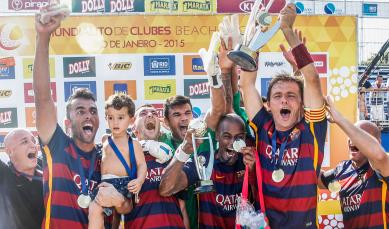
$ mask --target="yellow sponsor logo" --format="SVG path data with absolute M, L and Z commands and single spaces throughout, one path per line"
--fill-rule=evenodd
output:
M 32 77 L 33 69 L 33 65 L 34 59 L 32 58 L 27 58 L 23 59 L 23 73 L 24 79 L 31 79 Z M 49 58 L 50 74 L 50 78 L 55 78 L 55 62 L 54 58 Z
M 174 80 L 145 80 L 144 85 L 145 100 L 162 100 L 170 97 L 176 95 L 176 81 Z

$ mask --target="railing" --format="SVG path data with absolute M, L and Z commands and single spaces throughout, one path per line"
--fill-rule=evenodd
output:
M 359 110 L 359 120 L 369 120 L 375 123 L 383 129 L 389 129 L 389 88 L 374 88 L 364 89 L 362 88 L 359 92 L 358 106 Z

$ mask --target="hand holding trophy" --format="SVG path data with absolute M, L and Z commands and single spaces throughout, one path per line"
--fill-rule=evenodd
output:
M 240 33 L 239 22 L 239 15 L 237 14 L 233 14 L 235 15 L 227 16 L 223 17 L 223 21 L 219 24 L 219 31 L 221 39 L 223 39 L 224 42 L 226 47 L 230 47 L 228 46 L 235 47 L 241 43 L 242 37 Z M 229 44 L 229 38 L 231 38 L 231 43 L 233 44 Z
M 189 124 L 188 129 L 195 131 L 192 135 L 193 153 L 193 159 L 195 163 L 196 171 L 199 177 L 199 181 L 197 183 L 195 188 L 194 193 L 201 193 L 210 192 L 214 191 L 213 182 L 210 178 L 212 173 L 214 161 L 214 151 L 212 138 L 209 132 L 207 136 L 203 136 L 207 133 L 207 125 L 203 120 L 199 119 L 193 119 Z M 196 139 L 208 139 L 209 143 L 209 157 L 208 164 L 206 164 L 206 159 L 204 155 L 199 155 L 197 151 L 196 143 Z
M 274 0 L 270 0 L 266 6 L 262 5 L 262 0 L 256 0 L 252 8 L 250 15 L 243 37 L 243 39 L 240 45 L 236 46 L 234 50 L 229 53 L 228 56 L 235 64 L 240 65 L 243 70 L 248 71 L 257 71 L 257 51 L 265 45 L 276 33 L 280 27 L 280 21 L 278 21 L 271 27 L 269 27 L 272 21 L 271 17 L 268 12 L 268 11 L 272 5 Z M 295 1 L 293 0 L 289 0 L 289 3 Z
M 69 7 L 65 4 L 60 4 L 58 0 L 53 0 L 51 1 L 50 1 L 49 5 L 41 8 L 39 13 L 38 14 L 39 19 L 42 24 L 46 24 L 50 22 L 52 17 L 60 17 L 60 20 L 63 20 L 70 15 L 70 11 Z

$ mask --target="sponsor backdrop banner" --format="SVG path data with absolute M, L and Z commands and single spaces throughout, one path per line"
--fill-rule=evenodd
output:
M 203 70 L 202 62 L 197 53 L 200 48 L 208 47 L 212 32 L 216 31 L 223 15 L 171 16 L 132 16 L 73 16 L 64 21 L 51 38 L 50 55 L 50 75 L 56 83 L 52 89 L 53 97 L 57 99 L 59 108 L 64 107 L 66 100 L 75 88 L 86 87 L 97 93 L 97 99 L 100 104 L 114 91 L 128 92 L 138 106 L 150 100 L 161 104 L 167 97 L 178 94 L 185 94 L 197 100 L 208 98 L 209 93 L 205 83 L 206 76 Z M 308 41 L 307 45 L 313 56 L 323 82 L 327 82 L 322 89 L 335 97 L 336 102 L 339 106 L 347 117 L 354 120 L 356 109 L 356 84 L 357 80 L 356 63 L 356 18 L 349 16 L 302 16 L 296 19 L 296 27 L 301 29 Z M 35 43 L 34 18 L 30 16 L 24 17 L 1 17 L 0 28 L 0 78 L 8 87 L 2 88 L 0 99 L 6 101 L 11 97 L 9 90 L 15 90 L 25 83 L 31 83 Z M 261 50 L 258 77 L 269 78 L 278 72 L 291 70 L 279 50 L 279 43 L 285 43 L 282 33 L 278 32 L 274 38 Z M 343 133 L 335 127 L 331 129 L 329 141 L 332 148 L 336 145 L 338 150 L 346 152 Z M 329 163 L 324 166 L 334 166 L 337 161 L 348 158 L 345 152 L 326 156 Z M 24 101 L 22 97 L 20 103 L 32 104 L 33 95 L 29 85 L 26 85 Z M 199 101 L 199 108 L 203 113 L 209 108 L 209 103 Z M 247 21 L 247 15 L 240 15 L 241 31 Z M 25 124 L 23 120 L 25 110 L 19 110 L 21 126 Z M 102 4 L 105 8 L 108 1 L 95 1 L 97 9 Z M 268 81 L 257 80 L 257 88 L 265 88 L 260 86 Z M 157 5 L 156 1 L 146 1 L 146 5 L 151 4 Z M 63 119 L 64 113 L 60 112 L 59 117 Z M 100 109 L 102 118 L 104 112 Z
M 50 54 L 50 71 L 52 79 L 52 94 L 58 108 L 58 120 L 62 121 L 65 117 L 65 102 L 74 89 L 82 87 L 89 88 L 96 94 L 101 124 L 97 137 L 98 140 L 107 128 L 104 118 L 104 100 L 115 91 L 125 92 L 131 95 L 137 107 L 145 103 L 157 104 L 161 116 L 163 100 L 174 95 L 183 94 L 192 98 L 194 117 L 202 117 L 210 106 L 209 91 L 201 60 L 197 55 L 199 48 L 208 48 L 212 33 L 216 31 L 224 15 L 163 16 L 159 15 L 149 16 L 140 15 L 112 16 L 70 16 L 51 37 Z M 323 92 L 333 96 L 337 107 L 349 120 L 356 120 L 357 66 L 356 17 L 327 15 L 315 16 L 302 15 L 296 18 L 295 27 L 301 29 L 307 40 L 307 47 L 311 51 L 323 85 Z M 34 16 L 7 17 L 3 16 L 0 22 L 0 132 L 6 132 L 15 127 L 27 127 L 34 131 L 34 121 L 33 95 L 30 84 L 35 43 Z M 260 69 L 258 73 L 257 88 L 266 94 L 266 85 L 274 74 L 283 71 L 290 72 L 290 67 L 285 61 L 279 49 L 279 43 L 285 43 L 282 33 L 278 32 L 269 43 L 264 46 L 260 54 Z M 340 129 L 331 124 L 326 146 L 323 167 L 333 167 L 340 161 L 348 158 L 347 152 L 346 137 Z M 321 10 L 336 14 L 343 10 L 341 5 L 324 5 Z M 105 10 L 109 1 L 94 1 L 93 11 Z M 151 10 L 150 5 L 161 7 L 166 3 L 146 0 L 145 11 Z M 240 15 L 241 31 L 243 31 L 248 15 Z M 213 5 L 213 1 L 203 1 L 197 5 L 204 7 L 209 3 Z M 234 7 L 238 7 L 243 1 L 233 0 Z M 374 6 L 367 12 L 374 13 Z M 188 3 L 187 8 L 195 6 Z M 122 6 L 122 10 L 130 5 Z M 274 15 L 273 22 L 277 19 Z

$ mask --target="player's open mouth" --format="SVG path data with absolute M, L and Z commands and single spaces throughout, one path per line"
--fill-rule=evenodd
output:
M 359 150 L 356 146 L 352 145 L 349 145 L 349 148 L 350 152 L 359 152 Z
M 230 158 L 234 156 L 237 152 L 230 148 L 226 148 L 225 153 L 226 151 L 226 155 Z
M 36 159 L 37 157 L 37 152 L 31 152 L 27 154 L 27 157 L 30 159 Z
M 185 132 L 185 134 L 188 129 L 188 126 L 186 125 L 184 126 L 179 126 L 179 128 L 181 132 Z
M 151 122 L 148 122 L 148 124 L 147 122 L 145 126 L 147 130 L 154 130 L 156 126 L 155 123 Z
M 85 134 L 90 135 L 93 133 L 93 126 L 90 124 L 85 124 L 82 128 Z
M 290 110 L 286 108 L 282 108 L 280 111 L 281 117 L 285 120 L 289 119 L 291 112 Z

